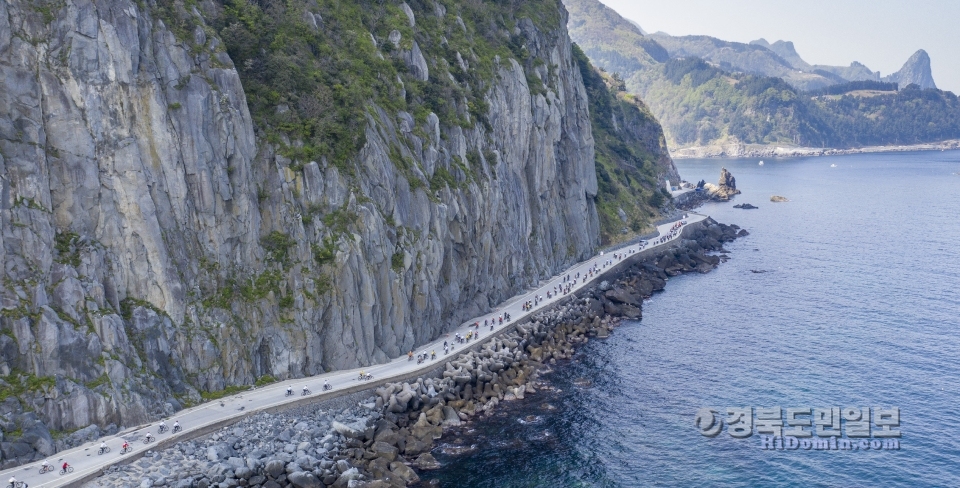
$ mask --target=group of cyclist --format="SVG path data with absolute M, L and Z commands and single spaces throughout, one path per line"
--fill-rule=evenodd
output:
M 8 481 L 8 488 L 27 488 L 27 483 L 19 481 L 13 476 Z M 55 470 L 48 460 L 44 460 L 41 465 L 39 472 L 41 474 Z M 98 449 L 98 456 L 110 452 L 110 449 L 105 440 L 101 442 Z M 64 461 L 61 467 L 60 474 L 63 475 L 73 472 L 74 468 Z M 133 450 L 127 440 L 123 440 L 121 455 Z M 144 435 L 144 443 L 152 442 L 156 439 L 149 431 Z M 179 421 L 174 421 L 171 432 L 176 433 L 182 430 Z M 166 422 L 162 420 L 158 425 L 159 432 L 162 433 L 168 430 Z
M 327 379 L 325 379 L 322 388 L 324 391 L 331 390 L 332 386 Z M 308 396 L 311 392 L 307 385 L 303 385 L 301 396 Z M 288 386 L 286 390 L 286 396 L 293 396 L 293 390 L 292 386 Z
M 425 349 L 424 351 L 416 356 L 417 362 L 419 364 L 429 359 L 434 360 L 436 359 L 436 353 L 434 349 L 429 355 Z M 408 360 L 413 360 L 414 354 L 412 350 L 408 352 Z M 446 342 L 444 342 L 445 354 L 448 352 L 448 347 Z
M 580 279 L 580 272 L 573 276 L 569 275 L 565 276 L 560 284 L 547 291 L 547 299 L 570 293 Z M 624 253 L 617 252 L 613 254 L 613 259 L 608 258 L 601 263 L 594 264 L 586 273 L 584 280 L 598 273 L 603 269 L 626 257 Z M 475 322 L 473 331 L 468 331 L 465 336 L 456 333 L 454 341 L 460 343 L 466 343 L 479 337 L 479 322 Z M 674 238 L 678 235 L 680 230 L 687 222 L 683 220 L 674 224 L 669 234 L 653 241 L 658 244 Z M 489 325 L 491 332 L 497 324 L 503 325 L 504 320 L 509 322 L 511 318 L 508 313 L 503 313 L 496 318 L 484 319 L 484 327 Z M 544 296 L 536 295 L 533 300 L 526 301 L 521 307 L 526 311 L 530 311 L 544 300 Z M 426 350 L 417 355 L 418 363 L 436 359 L 436 352 L 432 351 L 428 354 Z M 18 481 L 15 477 L 10 477 L 8 488 L 27 488 L 27 483 Z M 45 459 L 40 470 L 41 474 L 55 469 Z M 61 467 L 60 475 L 74 471 L 72 467 L 65 461 Z M 105 441 L 100 443 L 98 454 L 104 454 L 110 450 Z M 443 346 L 445 355 L 454 348 L 444 340 Z M 148 443 L 156 439 L 149 431 L 145 436 L 144 442 Z M 132 450 L 128 442 L 124 441 L 121 454 Z M 165 422 L 161 421 L 158 426 L 160 434 L 167 430 Z M 370 374 L 361 371 L 359 379 L 366 379 L 373 378 Z M 178 433 L 181 429 L 178 421 L 174 421 L 173 433 Z M 333 388 L 326 378 L 323 385 L 323 390 L 329 390 Z M 640 241 L 638 250 L 642 250 L 651 242 L 647 241 Z M 302 396 L 310 395 L 310 389 L 305 385 L 302 390 Z M 292 386 L 287 386 L 286 396 L 293 396 Z M 408 351 L 408 359 L 412 360 L 414 355 L 413 351 Z M 627 254 L 632 254 L 637 251 L 630 249 Z

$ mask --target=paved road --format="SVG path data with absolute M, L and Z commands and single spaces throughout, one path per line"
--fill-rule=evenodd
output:
M 172 437 L 184 437 L 208 426 L 300 399 L 304 385 L 311 389 L 310 398 L 325 398 L 338 391 L 359 385 L 358 375 L 361 370 L 372 374 L 374 379 L 368 383 L 373 386 L 390 379 L 406 376 L 421 370 L 425 371 L 441 364 L 444 340 L 453 344 L 456 333 L 464 336 L 471 331 L 478 331 L 480 341 L 524 317 L 567 296 L 562 293 L 546 300 L 547 292 L 569 284 L 572 292 L 591 282 L 598 280 L 619 261 L 637 252 L 669 245 L 677 239 L 682 222 L 689 224 L 705 220 L 707 216 L 689 212 L 686 219 L 663 224 L 657 227 L 661 237 L 651 239 L 644 244 L 633 245 L 599 255 L 575 265 L 541 284 L 539 288 L 525 292 L 512 298 L 491 313 L 473 319 L 428 344 L 420 346 L 415 353 L 426 351 L 437 351 L 437 359 L 421 364 L 404 356 L 383 364 L 286 381 L 255 389 L 183 410 L 167 421 L 167 426 L 172 426 L 174 420 L 179 421 L 184 430 L 179 434 L 157 433 L 157 422 L 119 433 L 79 447 L 57 453 L 47 460 L 55 467 L 55 471 L 39 475 L 40 462 L 37 462 L 0 472 L 0 479 L 5 487 L 11 475 L 35 488 L 58 486 L 97 473 L 125 456 L 135 455 L 155 447 L 158 441 L 146 444 L 142 441 L 149 431 L 162 442 Z M 523 310 L 523 303 L 534 300 L 537 295 L 545 298 L 529 311 Z M 64 460 L 75 468 L 74 472 L 62 476 L 58 474 Z M 134 451 L 123 455 L 119 453 L 124 440 L 129 442 Z M 477 343 L 473 340 L 465 344 L 456 344 L 450 355 Z M 102 455 L 97 454 L 100 442 L 105 442 L 111 451 Z M 483 326 L 484 320 L 497 320 L 493 330 Z M 505 312 L 513 318 L 500 324 L 499 317 Z M 332 387 L 332 391 L 321 391 L 325 379 Z M 293 395 L 289 397 L 285 395 L 288 386 L 293 388 Z M 472 327 L 477 321 L 482 325 L 478 329 Z M 591 277 L 587 277 L 590 269 L 595 270 Z

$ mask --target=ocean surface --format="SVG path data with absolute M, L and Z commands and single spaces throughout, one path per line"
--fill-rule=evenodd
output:
M 572 360 L 558 363 L 546 378 L 554 388 L 506 405 L 493 416 L 454 436 L 445 436 L 434 453 L 444 468 L 420 475 L 445 487 L 712 486 L 960 486 L 960 258 L 960 151 L 857 155 L 773 160 L 682 160 L 676 163 L 684 179 L 716 181 L 722 165 L 732 172 L 742 193 L 729 203 L 708 203 L 699 210 L 721 222 L 740 225 L 752 234 L 727 245 L 731 259 L 713 272 L 671 278 L 666 289 L 644 304 L 642 321 L 626 322 L 607 339 L 590 341 Z M 700 407 L 900 407 L 901 450 L 761 450 L 759 437 L 733 438 L 726 427 L 716 438 L 702 436 L 693 421 Z M 746 202 L 760 207 L 756 210 L 733 209 L 732 204 Z M 788 203 L 770 203 L 771 194 L 786 196 Z

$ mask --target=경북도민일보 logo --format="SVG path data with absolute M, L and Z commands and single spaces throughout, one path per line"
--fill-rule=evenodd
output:
M 705 407 L 699 409 L 695 418 L 695 425 L 702 435 L 713 438 L 721 433 L 725 424 L 730 435 L 735 438 L 748 438 L 757 432 L 762 450 L 900 450 L 900 407 L 883 408 L 853 407 L 832 407 L 814 408 L 806 407 L 784 408 L 776 407 L 728 407 L 724 409 Z

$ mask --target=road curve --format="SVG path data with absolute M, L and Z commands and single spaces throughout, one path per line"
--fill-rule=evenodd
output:
M 0 472 L 3 486 L 7 486 L 7 480 L 12 476 L 34 488 L 76 485 L 100 475 L 109 466 L 138 458 L 147 451 L 170 446 L 177 442 L 200 436 L 252 413 L 284 407 L 293 403 L 331 398 L 425 373 L 442 365 L 444 340 L 454 345 L 455 334 L 465 335 L 471 331 L 479 331 L 479 339 L 455 346 L 448 356 L 454 356 L 464 349 L 483 342 L 528 316 L 554 304 L 569 294 L 554 295 L 546 300 L 547 293 L 563 283 L 566 276 L 574 277 L 580 274 L 570 294 L 584 286 L 601 278 L 623 259 L 638 252 L 644 252 L 668 246 L 676 242 L 685 226 L 705 220 L 708 216 L 690 212 L 684 218 L 656 226 L 660 237 L 650 239 L 644 244 L 626 246 L 614 251 L 603 253 L 576 264 L 544 282 L 538 288 L 524 292 L 508 300 L 490 313 L 469 320 L 430 343 L 421 346 L 414 352 L 437 351 L 437 360 L 429 360 L 421 364 L 407 359 L 406 355 L 383 364 L 284 381 L 246 391 L 182 410 L 166 421 L 169 428 L 176 419 L 184 429 L 176 434 L 157 432 L 158 421 L 127 430 L 56 454 L 47 459 L 56 470 L 39 475 L 40 461 Z M 523 310 L 523 304 L 539 295 L 545 298 L 530 310 Z M 58 474 L 64 461 L 74 467 L 74 472 L 62 476 Z M 372 373 L 372 381 L 358 381 L 359 371 Z M 133 451 L 126 454 L 119 454 L 123 441 L 128 441 Z M 106 442 L 111 452 L 98 455 L 100 442 Z M 497 318 L 506 312 L 513 318 L 500 324 Z M 158 439 L 148 444 L 142 441 L 148 432 Z M 497 320 L 493 328 L 483 326 L 483 320 Z M 321 391 L 325 379 L 333 387 L 330 391 Z M 311 392 L 306 397 L 301 393 L 305 385 Z M 591 268 L 600 271 L 585 279 Z M 285 396 L 288 387 L 292 388 L 293 396 Z M 481 325 L 478 330 L 472 326 L 478 321 Z

